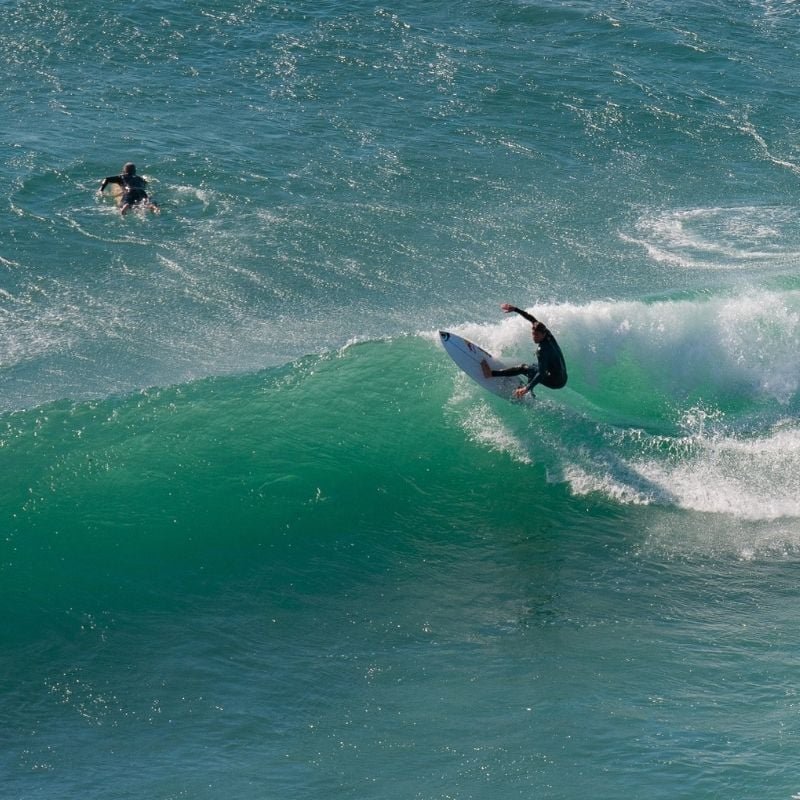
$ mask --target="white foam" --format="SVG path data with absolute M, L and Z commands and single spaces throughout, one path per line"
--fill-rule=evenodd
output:
M 565 351 L 571 385 L 597 385 L 610 371 L 623 369 L 627 365 L 638 372 L 647 383 L 679 399 L 703 386 L 714 395 L 765 396 L 785 405 L 797 398 L 800 385 L 800 291 L 755 290 L 735 296 L 649 302 L 596 301 L 585 305 L 538 305 L 530 309 L 550 327 Z M 531 361 L 533 350 L 528 323 L 514 313 L 493 324 L 465 323 L 452 329 L 479 344 L 494 354 L 507 360 Z
M 795 207 L 769 206 L 733 206 L 659 210 L 643 213 L 630 231 L 624 229 L 619 235 L 623 241 L 642 247 L 652 260 L 685 269 L 723 270 L 778 267 L 783 268 L 796 262 L 800 249 L 796 234 L 800 215 Z
M 469 412 L 462 420 L 462 426 L 474 441 L 491 449 L 506 454 L 519 463 L 530 464 L 532 460 L 527 453 L 524 444 L 485 403 L 481 403 L 472 407 Z
M 800 518 L 800 429 L 793 425 L 781 427 L 765 436 L 748 439 L 733 437 L 695 439 L 691 449 L 678 460 L 644 460 L 635 465 L 641 475 L 652 484 L 665 487 L 681 508 L 713 513 L 722 513 L 748 520 L 775 520 L 783 518 Z
M 491 450 L 509 455 L 513 460 L 527 464 L 532 462 L 528 455 L 523 441 L 517 437 L 501 418 L 480 397 L 481 389 L 462 374 L 458 374 L 454 383 L 454 391 L 448 403 L 449 408 L 456 410 L 459 424 L 466 432 L 471 440 Z
M 716 395 L 765 396 L 785 405 L 797 398 L 800 380 L 800 292 L 753 291 L 746 295 L 648 304 L 599 302 L 580 308 L 566 306 L 552 309 L 546 317 L 566 352 L 571 374 L 584 380 L 599 379 L 602 372 L 627 363 L 633 364 L 652 384 L 679 398 L 702 387 Z
M 568 414 L 548 447 L 561 463 L 561 474 L 576 495 L 598 493 L 620 503 L 665 506 L 753 521 L 800 520 L 800 425 L 795 421 L 800 399 L 800 291 L 751 290 L 734 297 L 712 297 L 650 303 L 599 301 L 585 305 L 538 305 L 531 310 L 551 327 L 565 352 L 571 377 L 567 389 L 552 396 Z M 533 353 L 529 325 L 515 314 L 494 324 L 465 324 L 455 329 L 505 359 L 529 360 Z M 507 431 L 501 418 L 472 410 L 463 424 L 475 440 L 529 463 L 525 440 Z M 659 392 L 666 400 L 647 405 Z
M 573 492 L 579 496 L 597 492 L 623 504 L 663 505 L 699 512 L 728 515 L 737 519 L 753 521 L 800 520 L 800 427 L 795 420 L 785 420 L 765 434 L 749 437 L 739 434 L 719 434 L 712 432 L 683 437 L 648 436 L 639 431 L 626 437 L 606 437 L 605 444 L 586 456 L 582 462 L 569 463 L 563 473 Z M 627 447 L 620 441 L 624 438 L 637 442 L 635 447 Z

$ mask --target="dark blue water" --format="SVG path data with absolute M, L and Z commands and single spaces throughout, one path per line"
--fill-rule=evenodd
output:
M 398 8 L 349 3 L 162 3 L 147 8 L 115 1 L 98 6 L 21 2 L 0 6 L 3 210 L 0 214 L 0 706 L 0 769 L 8 798 L 487 798 L 791 798 L 797 796 L 796 569 L 800 555 L 798 181 L 795 85 L 798 13 L 792 4 L 407 3 Z M 529 328 L 499 311 L 503 301 L 530 309 L 554 330 L 566 354 L 571 380 L 562 392 L 539 389 L 534 407 L 505 404 L 461 375 L 438 344 L 438 328 L 455 330 L 508 360 L 531 360 Z M 100 181 L 133 159 L 163 213 L 120 216 L 111 196 L 97 196 Z

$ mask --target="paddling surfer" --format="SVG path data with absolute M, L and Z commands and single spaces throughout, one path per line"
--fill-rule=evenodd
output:
M 147 182 L 145 178 L 136 174 L 136 166 L 131 162 L 127 162 L 123 167 L 121 174 L 104 178 L 101 183 L 99 193 L 102 193 L 108 184 L 114 184 L 120 186 L 122 191 L 119 201 L 120 212 L 124 216 L 133 206 L 141 206 L 158 214 L 159 210 L 158 205 L 150 199 L 146 190 Z
M 521 309 L 508 303 L 503 303 L 500 308 L 506 313 L 517 313 L 532 324 L 532 339 L 536 345 L 537 364 L 532 365 L 524 364 L 506 369 L 492 370 L 485 359 L 481 361 L 481 368 L 485 378 L 525 375 L 529 382 L 512 393 L 517 400 L 529 392 L 534 396 L 532 389 L 539 384 L 552 389 L 561 389 L 567 384 L 567 372 L 563 354 L 555 338 L 546 326 L 532 315 Z

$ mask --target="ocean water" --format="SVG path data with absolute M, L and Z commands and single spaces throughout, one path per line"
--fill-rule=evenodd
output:
M 110 2 L 1 1 L 0 438 L 0 795 L 11 800 L 256 800 L 293 798 L 432 800 L 659 798 L 791 800 L 800 796 L 800 250 L 797 4 L 772 0 L 701 3 L 492 0 L 459 2 Z M 505 403 L 460 375 L 437 341 L 440 327 L 459 332 L 508 360 L 532 358 L 525 321 L 499 311 L 503 301 L 529 309 L 552 327 L 565 353 L 571 378 L 563 392 L 539 388 L 533 406 Z M 163 213 L 121 217 L 98 183 L 132 159 Z

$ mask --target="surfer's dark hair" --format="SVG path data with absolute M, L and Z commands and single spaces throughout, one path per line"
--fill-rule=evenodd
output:
M 136 170 L 135 164 L 132 162 L 126 162 L 123 167 L 123 174 L 135 174 Z

